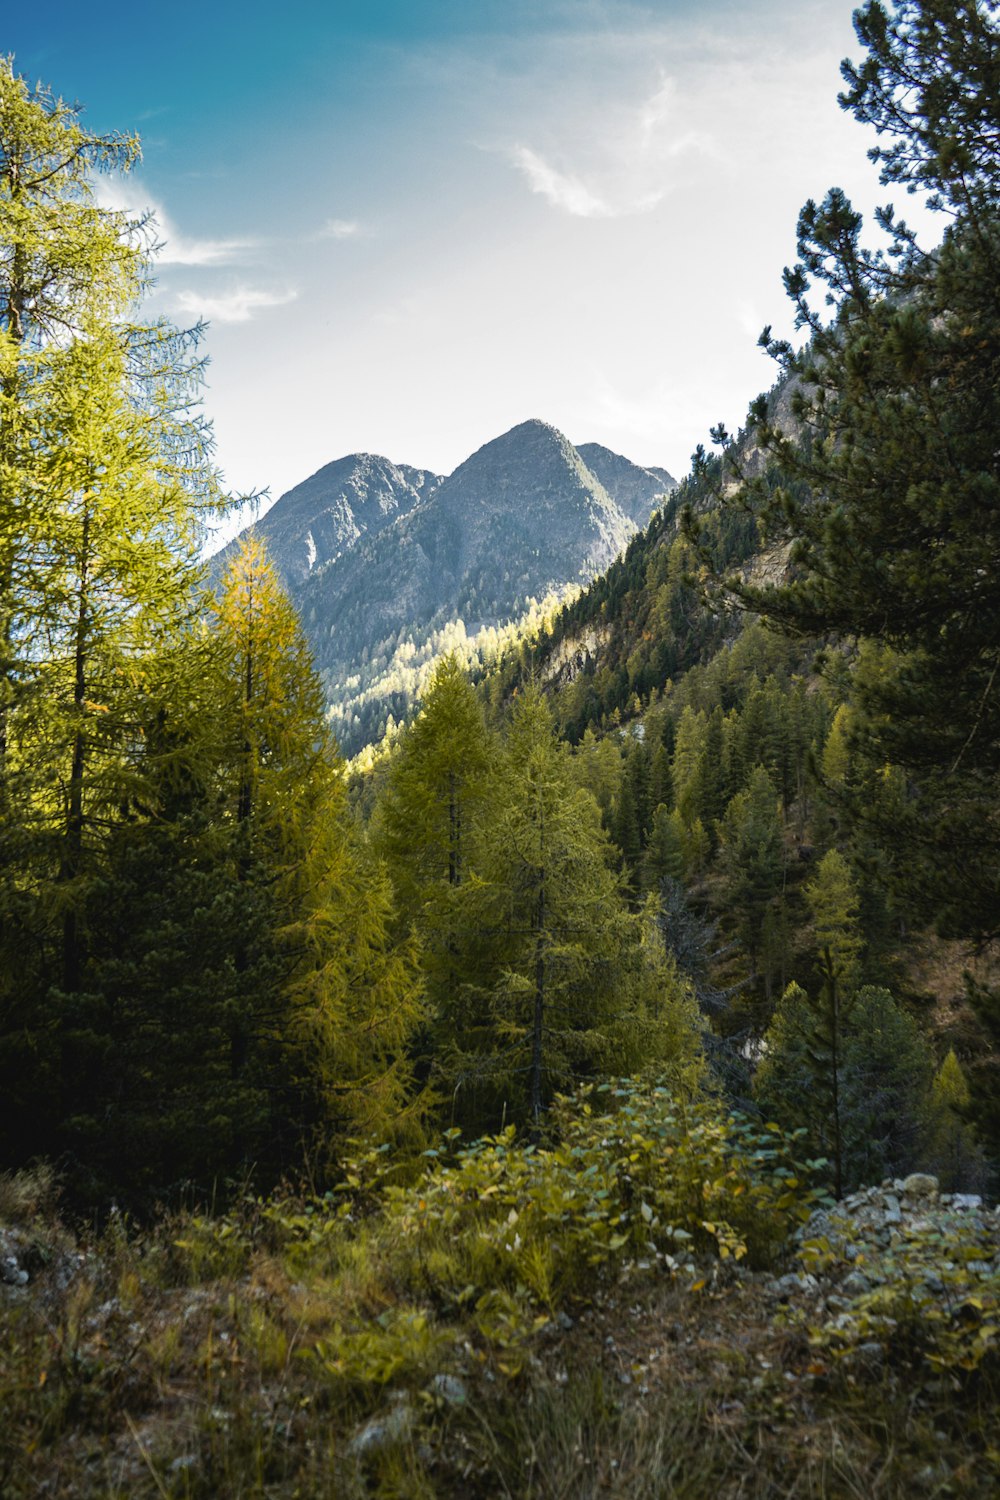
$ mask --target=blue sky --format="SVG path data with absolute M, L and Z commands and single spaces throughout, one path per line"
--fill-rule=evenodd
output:
M 793 257 L 797 208 L 836 182 L 866 209 L 884 197 L 866 160 L 867 133 L 836 106 L 840 58 L 856 51 L 848 4 L 835 0 L 658 0 L 444 0 L 134 4 L 108 0 L 97 8 L 38 0 L 7 15 L 0 38 L 21 71 L 82 102 L 91 128 L 135 130 L 143 137 L 143 163 L 129 183 L 102 191 L 157 210 L 164 242 L 153 306 L 181 321 L 209 318 L 207 408 L 216 423 L 219 459 L 234 490 L 269 488 L 273 498 L 330 459 L 361 448 L 446 473 L 485 441 L 532 415 L 556 423 L 574 442 L 595 441 L 683 474 L 694 446 L 720 418 L 735 427 L 774 371 L 754 343 L 763 323 L 788 328 L 780 271 Z

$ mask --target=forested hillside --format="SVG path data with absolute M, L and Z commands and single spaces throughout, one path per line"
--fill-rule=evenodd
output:
M 521 607 L 525 548 L 549 576 L 582 531 L 599 578 L 473 683 L 455 652 L 440 654 L 415 717 L 349 778 L 327 713 L 322 672 L 339 660 L 336 631 L 318 660 L 261 537 L 245 538 L 212 573 L 199 557 L 207 522 L 228 507 L 200 406 L 199 337 L 143 313 L 151 272 L 148 226 L 98 198 L 94 173 L 130 171 L 138 142 L 89 132 L 78 110 L 0 66 L 0 1394 L 0 1491 L 27 1495 L 659 1495 L 994 1494 L 999 1463 L 1000 1230 L 994 1202 L 1000 1158 L 1000 682 L 1000 397 L 1000 37 L 995 0 L 871 0 L 854 17 L 863 60 L 844 64 L 843 106 L 872 128 L 883 181 L 926 195 L 946 227 L 928 250 L 888 205 L 872 231 L 837 189 L 801 210 L 797 264 L 785 271 L 802 345 L 762 337 L 779 370 L 735 439 L 718 427 L 684 483 L 614 561 L 641 498 L 619 456 L 589 444 L 592 469 L 556 430 L 531 422 L 484 448 L 425 498 L 426 474 L 361 465 L 335 475 L 326 567 L 308 566 L 317 534 L 285 507 L 305 617 L 334 578 L 352 641 L 374 614 L 376 657 L 416 623 L 433 636 L 446 572 L 471 620 L 485 597 Z M 530 448 L 532 485 L 511 479 Z

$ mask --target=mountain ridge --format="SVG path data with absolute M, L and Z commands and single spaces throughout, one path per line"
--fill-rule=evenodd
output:
M 424 666 L 449 643 L 476 659 L 500 630 L 511 630 L 545 598 L 554 603 L 607 569 L 666 495 L 673 480 L 666 470 L 646 469 L 598 444 L 582 445 L 592 463 L 555 426 L 532 417 L 484 444 L 445 477 L 374 454 L 354 453 L 332 461 L 287 492 L 248 531 L 263 540 L 299 614 L 326 691 L 338 737 L 348 754 L 382 734 L 389 717 L 405 716 L 419 692 Z M 239 548 L 238 536 L 212 562 L 216 577 Z

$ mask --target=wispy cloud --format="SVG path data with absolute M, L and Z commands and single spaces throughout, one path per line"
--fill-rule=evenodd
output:
M 359 221 L 336 218 L 330 218 L 316 234 L 315 238 L 319 240 L 345 240 L 357 237 L 367 232 Z
M 712 142 L 693 131 L 678 132 L 675 122 L 680 111 L 675 82 L 662 73 L 657 86 L 640 104 L 603 113 L 598 128 L 585 133 L 585 145 L 575 147 L 586 163 L 582 169 L 572 170 L 554 165 L 551 157 L 529 145 L 519 144 L 508 150 L 509 159 L 525 177 L 532 192 L 543 196 L 555 207 L 574 216 L 586 218 L 620 218 L 650 212 L 662 202 L 674 186 L 675 172 L 671 163 L 690 153 L 713 154 Z
M 241 323 L 251 321 L 257 314 L 270 308 L 288 304 L 298 296 L 295 290 L 276 291 L 240 285 L 226 292 L 211 294 L 188 289 L 180 291 L 173 299 L 176 309 L 181 313 L 210 322 L 225 323 Z
M 511 153 L 511 158 L 527 179 L 532 192 L 542 195 L 555 206 L 577 217 L 592 218 L 615 217 L 615 209 L 590 189 L 579 177 L 559 171 L 529 146 L 515 146 Z
M 94 185 L 95 195 L 100 206 L 134 215 L 149 217 L 148 239 L 155 248 L 155 258 L 158 266 L 214 267 L 233 264 L 246 260 L 257 244 L 256 240 L 241 238 L 203 238 L 184 235 L 174 224 L 164 208 L 146 192 L 139 181 L 98 178 Z
M 162 247 L 157 252 L 156 257 L 158 265 L 196 267 L 230 265 L 246 259 L 248 253 L 254 249 L 255 242 L 251 240 L 190 238 L 181 234 L 158 212 L 156 216 L 158 231 L 158 239 Z

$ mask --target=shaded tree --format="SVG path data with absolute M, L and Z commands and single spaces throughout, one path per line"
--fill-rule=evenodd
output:
M 763 337 L 792 383 L 795 430 L 779 427 L 763 398 L 752 411 L 753 434 L 780 474 L 751 480 L 742 496 L 756 511 L 767 541 L 792 540 L 790 581 L 756 588 L 734 582 L 738 596 L 773 622 L 806 635 L 835 635 L 872 643 L 852 676 L 855 745 L 873 761 L 905 767 L 912 792 L 893 823 L 856 796 L 853 811 L 894 855 L 891 876 L 915 906 L 953 935 L 998 936 L 1000 841 L 996 787 L 1000 766 L 1000 612 L 992 582 L 1000 568 L 1000 473 L 995 435 L 1000 422 L 1000 256 L 997 78 L 1000 46 L 995 0 L 956 5 L 943 0 L 868 1 L 854 18 L 867 57 L 859 64 L 845 63 L 842 105 L 879 132 L 870 154 L 881 164 L 882 180 L 924 193 L 949 219 L 941 244 L 928 252 L 888 204 L 876 216 L 886 237 L 882 251 L 866 247 L 862 219 L 838 188 L 802 209 L 798 227 L 799 261 L 784 277 L 809 345 L 797 352 L 786 342 Z M 810 300 L 817 285 L 835 310 L 832 322 Z
M 835 965 L 825 963 L 821 989 L 812 996 L 794 984 L 788 988 L 763 1039 L 762 1056 L 754 1080 L 754 1094 L 763 1112 L 789 1128 L 805 1127 L 811 1152 L 828 1158 L 836 1196 L 856 1186 L 911 1172 L 922 1163 L 926 1142 L 928 1097 L 933 1067 L 930 1052 L 914 1021 L 899 1007 L 888 991 L 868 986 L 851 994 L 843 991 Z

